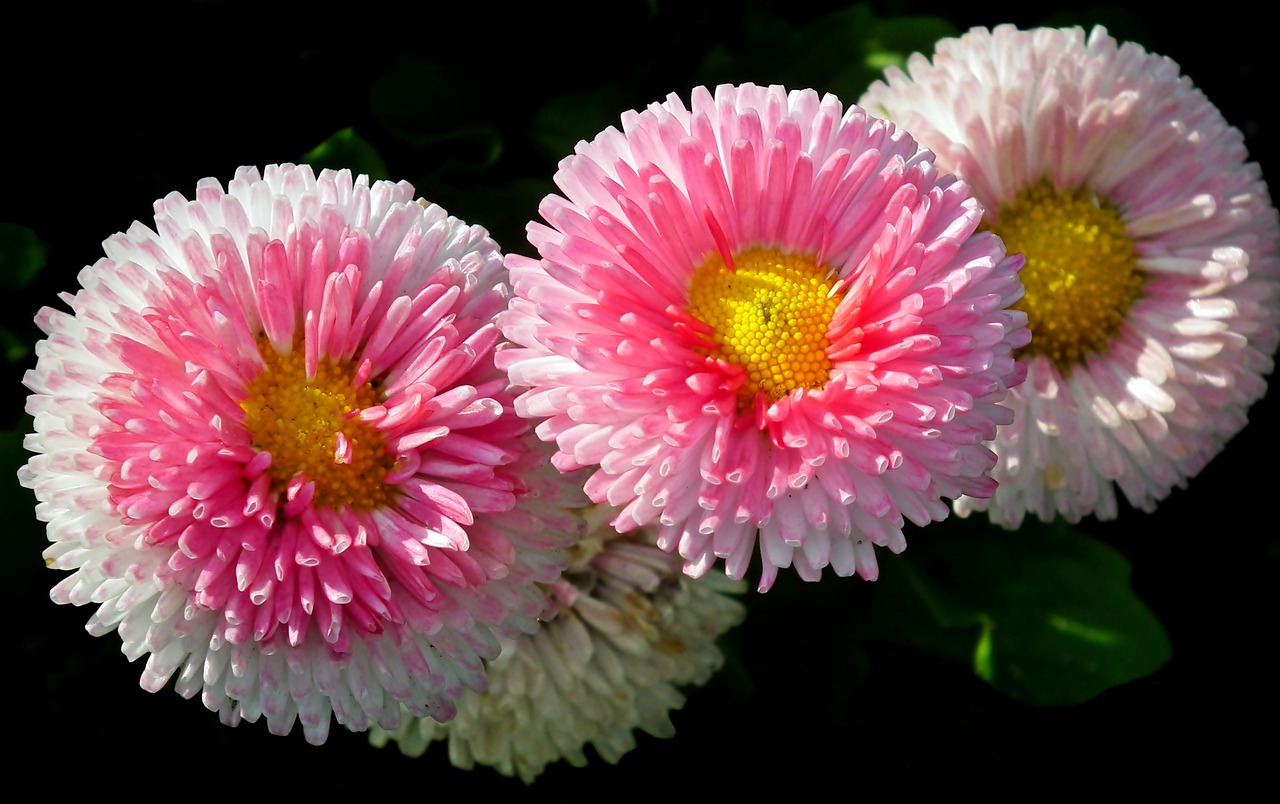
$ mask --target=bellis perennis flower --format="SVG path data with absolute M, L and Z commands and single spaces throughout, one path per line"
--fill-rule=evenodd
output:
M 25 377 L 36 431 L 25 444 L 34 454 L 19 476 L 38 496 L 37 516 L 48 523 L 48 566 L 71 572 L 51 593 L 56 602 L 98 606 L 87 627 L 96 636 L 117 630 L 130 660 L 150 654 L 140 683 L 151 691 L 172 683 L 182 696 L 198 695 L 229 724 L 265 717 L 272 732 L 287 733 L 298 720 L 311 743 L 325 741 L 331 718 L 352 729 L 398 725 L 402 712 L 447 719 L 464 687 L 483 687 L 483 660 L 499 654 L 499 639 L 534 629 L 548 602 L 538 585 L 558 578 L 567 533 L 542 521 L 522 502 L 529 488 L 515 469 L 531 446 L 491 356 L 499 336 L 493 317 L 507 302 L 500 252 L 484 231 L 413 199 L 411 186 L 286 165 L 240 170 L 225 189 L 213 179 L 199 183 L 194 202 L 174 193 L 155 203 L 155 230 L 139 224 L 105 241 L 106 256 L 80 274 L 82 291 L 62 297 L 72 311 L 41 310 L 37 367 Z
M 1042 519 L 1117 516 L 1117 485 L 1131 505 L 1147 511 L 1203 468 L 1247 422 L 1248 407 L 1264 395 L 1280 325 L 1280 224 L 1257 165 L 1248 161 L 1242 137 L 1171 60 L 1119 42 L 1102 30 L 998 27 L 940 41 L 931 61 L 918 54 L 870 88 L 861 103 L 905 127 L 938 155 L 939 165 L 969 182 L 988 211 L 985 224 L 1028 260 L 1021 275 L 1028 292 L 1017 308 L 1027 311 L 1034 340 L 1017 355 L 1027 369 L 1027 381 L 1009 396 L 1015 421 L 1001 425 L 996 441 L 998 490 L 991 499 L 962 498 L 957 511 L 986 510 L 994 521 L 1015 528 L 1029 511 Z
M 586 766 L 588 743 L 606 762 L 615 763 L 636 746 L 636 729 L 662 738 L 675 735 L 669 712 L 685 705 L 681 686 L 705 684 L 724 661 L 715 641 L 744 617 L 745 609 L 736 598 L 744 586 L 715 573 L 697 581 L 681 574 L 681 560 L 653 545 L 653 529 L 644 528 L 621 535 L 608 524 L 613 512 L 598 506 L 584 512 L 585 533 L 574 545 L 570 566 L 550 590 L 558 609 L 538 632 L 507 643 L 501 656 L 487 666 L 491 685 L 486 692 L 467 692 L 459 699 L 457 718 L 443 724 L 428 718 L 409 719 L 393 732 L 374 729 L 369 738 L 377 746 L 395 740 L 405 755 L 420 756 L 433 740 L 446 740 L 453 765 L 469 769 L 478 763 L 531 782 L 552 762 L 563 760 L 576 767 Z
M 840 575 L 877 576 L 873 545 L 904 549 L 904 518 L 921 525 L 948 515 L 944 498 L 991 495 L 993 455 L 983 443 L 1012 418 L 1000 402 L 1021 376 L 1011 352 L 1026 343 L 1025 316 L 1007 309 L 1023 292 L 1016 273 L 1022 258 L 1007 258 L 998 237 L 975 233 L 983 212 L 964 183 L 942 174 L 906 132 L 830 95 L 749 85 L 694 89 L 690 107 L 675 96 L 622 116 L 622 131 L 609 127 L 562 162 L 554 180 L 565 195 L 548 196 L 527 234 L 542 259 L 507 257 L 515 299 L 501 320 L 504 334 L 518 345 L 498 356 L 515 384 L 530 387 L 516 402 L 520 415 L 540 419 L 538 434 L 557 443 L 560 470 L 596 467 L 585 487 L 592 500 L 622 507 L 614 523 L 622 532 L 654 524 L 659 547 L 683 556 L 687 573 L 698 578 L 720 557 L 730 577 L 743 578 L 758 543 L 763 569 L 758 588 L 768 590 L 779 568 L 793 566 L 804 579 L 816 580 L 828 564 Z

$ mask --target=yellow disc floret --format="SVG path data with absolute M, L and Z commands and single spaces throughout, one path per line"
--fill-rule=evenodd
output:
M 694 272 L 690 286 L 688 312 L 712 328 L 716 348 L 707 351 L 711 356 L 742 367 L 747 377 L 739 392 L 739 409 L 750 409 L 757 394 L 764 394 L 769 401 L 777 401 L 796 389 L 822 389 L 828 380 L 832 364 L 826 354 L 828 330 L 841 297 L 833 291 L 836 280 L 808 254 L 785 254 L 777 250 L 753 248 L 732 255 L 733 269 L 727 266 L 719 254 L 713 254 Z
M 1022 252 L 1027 262 L 1020 275 L 1027 293 L 1013 308 L 1026 311 L 1033 341 L 1022 352 L 1023 356 L 1046 355 L 1064 374 L 1090 354 L 1104 353 L 1143 290 L 1145 276 L 1117 208 L 1084 187 L 1059 191 L 1046 179 L 1021 192 L 1014 202 L 999 209 L 998 223 L 985 227 L 1002 237 L 1009 253 Z
M 348 414 L 380 403 L 370 383 L 354 386 L 350 367 L 320 360 L 314 379 L 306 376 L 303 350 L 298 346 L 282 357 L 263 336 L 258 343 L 266 367 L 247 387 L 248 397 L 241 405 L 254 448 L 271 453 L 272 462 L 268 472 L 278 490 L 299 474 L 316 484 L 312 505 L 334 509 L 370 510 L 383 506 L 392 498 L 391 490 L 383 480 L 395 461 L 386 451 L 380 433 Z

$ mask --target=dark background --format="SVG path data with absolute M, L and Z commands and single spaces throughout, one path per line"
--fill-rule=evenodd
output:
M 5 158 L 0 220 L 30 226 L 48 245 L 48 267 L 36 282 L 12 298 L 3 325 L 29 345 L 40 337 L 30 318 L 101 254 L 101 241 L 138 219 L 150 221 L 152 201 L 174 189 L 190 197 L 200 177 L 230 178 L 238 165 L 296 161 L 335 132 L 350 126 L 377 149 L 389 173 L 466 220 L 487 226 L 507 252 L 531 253 L 521 231 L 550 185 L 557 157 L 529 137 L 543 104 L 567 92 L 598 93 L 605 117 L 574 136 L 588 138 L 623 112 L 714 78 L 765 83 L 794 75 L 760 39 L 772 29 L 796 31 L 844 3 L 625 2 L 518 5 L 349 4 L 332 11 L 301 4 L 179 3 L 82 14 L 48 10 L 4 29 L 0 60 L 4 102 L 0 146 Z M 1004 798 L 1064 792 L 1244 790 L 1269 777 L 1277 748 L 1275 467 L 1275 389 L 1252 410 L 1251 423 L 1206 470 L 1149 516 L 1126 510 L 1115 523 L 1085 522 L 1082 528 L 1128 556 L 1136 591 L 1166 627 L 1174 652 L 1165 668 L 1074 707 L 1033 707 L 998 693 L 960 666 L 883 641 L 842 645 L 831 623 L 856 619 L 867 603 L 869 585 L 851 578 L 804 585 L 786 573 L 769 595 L 750 594 L 748 620 L 730 637 L 731 665 L 673 716 L 677 737 L 662 741 L 644 736 L 618 766 L 551 767 L 530 791 L 588 796 L 676 791 L 862 795 L 933 792 Z M 10 700 L 8 766 L 39 773 L 38 784 L 175 796 L 217 791 L 434 795 L 459 791 L 522 793 L 525 785 L 483 768 L 466 773 L 449 767 L 443 746 L 414 761 L 336 728 L 322 748 L 268 734 L 262 722 L 226 729 L 196 701 L 142 691 L 116 637 L 90 638 L 82 628 L 91 611 L 53 605 L 46 592 L 60 577 L 42 567 L 43 529 L 31 513 L 32 496 L 13 481 L 1 554 L 3 610 L 10 618 L 2 668 Z M 1174 59 L 1238 128 L 1266 177 L 1280 174 L 1274 111 L 1277 73 L 1269 28 L 1236 14 L 1187 15 L 1170 5 L 1078 7 L 897 2 L 871 4 L 878 15 L 937 15 L 954 26 L 1109 21 L 1113 33 Z M 391 121 L 377 110 L 378 79 L 408 62 L 438 79 L 414 121 Z M 5 364 L 4 428 L 23 429 L 21 373 L 35 363 L 30 354 Z M 12 472 L 26 459 L 11 437 L 5 455 Z M 930 537 L 911 531 L 913 546 Z

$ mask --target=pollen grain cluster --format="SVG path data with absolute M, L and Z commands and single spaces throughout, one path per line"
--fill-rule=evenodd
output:
M 733 255 L 733 269 L 728 268 L 719 254 L 714 254 L 692 274 L 688 312 L 712 328 L 716 347 L 708 352 L 712 356 L 743 368 L 747 379 L 739 390 L 739 409 L 751 408 L 758 393 L 773 401 L 779 400 L 796 389 L 820 389 L 826 385 L 832 365 L 826 354 L 828 329 L 841 298 L 833 291 L 835 280 L 809 255 L 783 253 L 773 249 L 751 248 Z
M 257 450 L 272 453 L 272 462 L 268 471 L 278 492 L 298 474 L 315 483 L 314 506 L 332 509 L 372 510 L 387 504 L 393 491 L 383 480 L 395 460 L 386 452 L 381 434 L 349 414 L 379 404 L 375 389 L 368 383 L 355 387 L 349 367 L 321 360 L 313 379 L 306 376 L 303 351 L 299 344 L 288 354 L 281 356 L 263 336 L 258 343 L 266 368 L 247 386 L 248 398 L 240 404 L 245 413 L 245 425 Z
M 1024 355 L 1045 355 L 1065 374 L 1091 353 L 1104 353 L 1126 318 L 1133 303 L 1141 296 L 1145 279 L 1133 243 L 1116 208 L 1086 188 L 1058 190 L 1046 179 L 1024 190 L 1013 203 L 1000 208 L 998 223 L 985 227 L 1002 237 L 1009 253 L 1023 252 L 1027 263 L 1020 273 L 1026 295 L 1013 307 L 1026 312 L 1033 341 L 1022 351 Z

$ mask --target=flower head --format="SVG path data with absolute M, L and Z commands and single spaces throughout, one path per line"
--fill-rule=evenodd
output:
M 577 767 L 588 764 L 584 749 L 589 743 L 603 760 L 614 764 L 635 746 L 635 729 L 663 738 L 675 734 L 669 713 L 686 702 L 681 686 L 705 684 L 724 660 L 715 640 L 742 620 L 745 610 L 735 596 L 743 591 L 742 584 L 714 574 L 697 581 L 681 574 L 680 559 L 655 547 L 652 528 L 620 534 L 607 523 L 613 513 L 598 506 L 576 516 L 581 533 L 568 570 L 550 589 L 558 609 L 538 632 L 508 642 L 499 658 L 488 665 L 490 688 L 484 693 L 465 693 L 458 701 L 458 715 L 446 724 L 428 718 L 407 720 L 396 731 L 372 730 L 369 739 L 377 746 L 395 740 L 405 755 L 420 756 L 433 740 L 447 740 L 452 764 L 468 770 L 478 763 L 531 783 L 551 762 L 563 760 Z
M 1117 516 L 1116 486 L 1132 505 L 1147 511 L 1201 469 L 1247 421 L 1247 408 L 1264 394 L 1280 321 L 1277 214 L 1256 164 L 1248 163 L 1243 138 L 1171 60 L 1116 41 L 1103 29 L 1019 29 L 1003 26 L 941 41 L 931 61 L 918 54 L 870 88 L 861 103 L 907 128 L 938 156 L 939 165 L 968 181 L 987 209 L 986 227 L 1001 235 L 1010 252 L 1024 252 L 1026 297 L 1016 306 L 1026 312 L 1033 339 L 1018 355 L 1028 379 L 1009 396 L 1015 420 L 1000 427 L 996 441 L 998 490 L 990 499 L 963 498 L 954 504 L 959 513 L 986 509 L 993 520 L 1015 528 L 1029 511 L 1042 519 Z
M 840 575 L 877 576 L 873 544 L 902 550 L 904 518 L 921 525 L 947 516 L 946 497 L 990 495 L 993 455 L 983 444 L 1011 415 L 999 404 L 1020 376 L 1011 352 L 1027 340 L 1023 315 L 1006 308 L 1021 295 L 1017 258 L 1006 258 L 998 237 L 975 233 L 982 212 L 964 184 L 942 174 L 906 132 L 830 95 L 749 85 L 694 89 L 690 109 L 677 97 L 622 116 L 622 130 L 607 129 L 562 162 L 555 181 L 566 196 L 548 195 L 528 233 L 542 260 L 509 255 L 514 297 L 500 325 L 516 346 L 498 356 L 515 384 L 530 387 L 516 401 L 520 415 L 542 419 L 537 433 L 559 445 L 555 464 L 564 471 L 596 466 L 585 487 L 591 499 L 622 507 L 614 523 L 622 532 L 654 524 L 659 547 L 684 556 L 686 573 L 699 578 L 721 557 L 729 577 L 743 578 L 758 542 L 763 569 L 758 588 L 768 590 L 781 567 L 794 566 L 803 579 L 816 580 L 828 564 Z
M 412 197 L 412 187 L 299 166 L 241 168 L 227 187 L 205 179 L 192 202 L 175 192 L 155 203 L 155 230 L 139 223 L 104 242 L 106 256 L 80 274 L 81 291 L 63 297 L 71 313 L 44 308 L 36 320 L 48 337 L 37 346 L 38 363 L 25 377 L 35 429 L 20 480 L 35 491 L 51 544 L 44 553 L 49 567 L 72 572 L 53 588 L 55 602 L 98 606 L 87 628 L 97 636 L 117 630 L 130 660 L 149 654 L 141 685 L 154 692 L 171 681 L 184 697 L 198 695 L 229 724 L 265 717 L 272 732 L 287 733 L 300 720 L 308 741 L 324 742 L 332 716 L 350 729 L 397 725 L 404 707 L 415 715 L 448 718 L 463 687 L 484 687 L 483 660 L 498 655 L 500 638 L 532 630 L 549 602 L 538 584 L 553 581 L 564 564 L 563 536 L 522 509 L 527 486 L 515 468 L 531 446 L 492 356 L 499 336 L 493 317 L 507 302 L 501 253 L 485 232 Z

